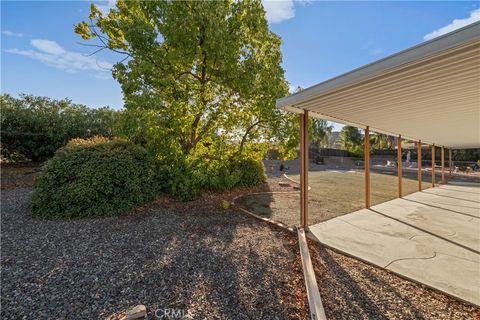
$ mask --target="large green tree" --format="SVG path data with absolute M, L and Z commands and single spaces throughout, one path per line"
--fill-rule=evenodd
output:
M 275 107 L 275 99 L 286 95 L 288 88 L 281 65 L 280 38 L 269 30 L 261 2 L 257 0 L 236 1 L 120 1 L 105 15 L 92 4 L 89 19 L 75 26 L 75 32 L 86 40 L 98 39 L 94 46 L 99 51 L 108 49 L 123 55 L 124 59 L 114 65 L 113 74 L 122 87 L 127 114 L 137 119 L 129 124 L 140 124 L 148 144 L 161 151 L 161 155 L 223 157 L 236 155 L 247 152 L 262 152 L 273 143 L 289 147 L 293 145 L 291 138 L 291 116 L 285 117 Z
M 362 141 L 362 134 L 361 134 L 359 129 L 355 127 L 351 126 L 343 126 L 340 132 L 340 138 L 341 144 L 343 149 L 346 150 L 350 151 L 354 153 L 358 153 L 361 151 Z
M 383 150 L 393 150 L 394 142 L 394 137 L 393 137 L 389 135 L 378 133 L 373 133 L 370 137 L 370 141 L 372 149 Z
M 311 145 L 312 144 L 319 147 L 327 147 L 329 143 L 329 139 L 330 139 L 333 128 L 333 126 L 329 124 L 329 122 L 325 120 L 317 119 L 312 119 L 310 123 L 310 129 L 309 127 Z

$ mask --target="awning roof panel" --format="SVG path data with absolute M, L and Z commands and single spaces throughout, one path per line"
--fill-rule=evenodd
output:
M 448 147 L 461 148 L 480 147 L 480 23 L 476 23 L 464 28 L 350 72 L 307 89 L 301 92 L 278 100 L 277 107 L 296 112 L 310 111 L 313 116 L 361 127 L 369 126 L 372 130 L 395 135 L 400 134 L 405 137 Z

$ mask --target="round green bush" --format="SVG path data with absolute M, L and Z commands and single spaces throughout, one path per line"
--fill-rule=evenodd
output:
M 89 139 L 73 139 L 64 147 L 58 150 L 53 158 L 47 162 L 40 177 L 36 181 L 32 197 L 31 211 L 33 215 L 43 217 L 53 217 L 72 218 L 92 216 L 107 216 L 121 214 L 134 207 L 154 199 L 158 191 L 155 181 L 154 162 L 145 149 L 126 141 L 117 139 L 111 140 L 100 137 Z
M 241 172 L 233 167 L 230 162 L 215 161 L 208 169 L 205 181 L 205 187 L 208 189 L 219 192 L 223 192 L 231 189 L 237 185 L 240 179 Z
M 203 179 L 202 175 L 198 172 L 189 167 L 182 164 L 177 164 L 172 167 L 172 172 L 170 178 L 168 191 L 172 196 L 181 201 L 190 201 L 196 199 L 200 195 Z
M 265 169 L 262 161 L 250 158 L 246 158 L 242 159 L 238 159 L 233 162 L 233 168 L 239 172 L 239 179 L 237 185 L 240 186 L 248 187 L 260 185 L 266 181 Z
M 241 159 L 229 160 L 199 161 L 185 159 L 181 159 L 164 166 L 168 169 L 168 173 L 162 174 L 162 177 L 168 177 L 168 187 L 164 190 L 180 201 L 188 201 L 196 199 L 201 193 L 201 191 L 206 189 L 219 192 L 223 192 L 231 189 L 237 186 L 249 187 L 258 185 L 264 183 L 266 179 L 264 167 L 262 162 L 251 158 L 239 158 Z

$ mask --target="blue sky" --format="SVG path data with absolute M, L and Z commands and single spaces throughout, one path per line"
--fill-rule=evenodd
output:
M 416 2 L 350 2 L 300 1 L 285 0 L 264 2 L 271 29 L 282 37 L 283 66 L 286 71 L 286 77 L 292 87 L 300 86 L 307 87 L 414 45 L 433 37 L 480 19 L 479 2 Z M 1 92 L 11 94 L 28 93 L 59 98 L 68 97 L 75 102 L 97 107 L 108 105 L 115 108 L 122 108 L 122 94 L 119 86 L 106 69 L 121 58 L 113 53 L 104 53 L 91 57 L 86 56 L 93 50 L 81 45 L 82 40 L 72 32 L 74 24 L 85 19 L 88 15 L 90 2 L 64 1 L 1 1 Z M 112 2 L 95 2 L 107 9 Z

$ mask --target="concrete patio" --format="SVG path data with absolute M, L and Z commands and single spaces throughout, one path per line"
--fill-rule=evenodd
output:
M 453 183 L 429 189 L 364 209 L 320 223 L 311 226 L 309 235 L 324 244 L 365 261 L 390 270 L 405 277 L 442 291 L 469 302 L 480 305 L 480 184 Z

